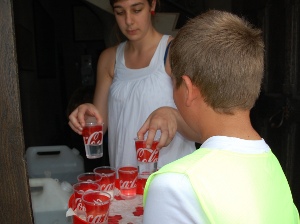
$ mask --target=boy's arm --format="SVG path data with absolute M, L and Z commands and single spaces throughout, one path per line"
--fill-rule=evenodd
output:
M 185 122 L 177 109 L 170 107 L 160 107 L 151 113 L 143 125 L 138 132 L 137 135 L 139 139 L 143 139 L 143 137 L 148 130 L 147 141 L 147 145 L 151 145 L 157 131 L 160 130 L 161 132 L 160 141 L 157 147 L 160 148 L 167 146 L 171 142 L 175 135 L 177 131 L 186 138 L 192 141 L 198 142 L 198 136 Z

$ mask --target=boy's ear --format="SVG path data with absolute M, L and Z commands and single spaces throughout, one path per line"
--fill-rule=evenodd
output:
M 199 89 L 194 85 L 193 84 L 189 76 L 185 75 L 182 76 L 183 82 L 183 83 L 186 89 L 185 88 L 185 93 L 186 95 L 185 100 L 186 106 L 191 106 L 191 105 L 195 99 L 199 96 Z

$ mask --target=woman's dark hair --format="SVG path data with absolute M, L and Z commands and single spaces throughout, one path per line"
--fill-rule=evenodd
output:
M 113 8 L 114 3 L 118 2 L 120 0 L 110 0 L 110 3 Z M 150 6 L 152 5 L 152 1 L 154 0 L 147 0 Z M 159 4 L 159 0 L 156 0 L 157 4 Z

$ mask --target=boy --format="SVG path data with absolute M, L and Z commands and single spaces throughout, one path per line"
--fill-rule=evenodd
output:
M 290 224 L 299 223 L 299 215 L 294 203 L 288 183 L 279 163 L 269 147 L 254 129 L 251 124 L 249 114 L 259 94 L 263 73 L 264 46 L 260 30 L 254 28 L 246 21 L 230 13 L 212 10 L 189 21 L 179 32 L 171 44 L 170 57 L 174 88 L 173 95 L 179 114 L 172 108 L 162 108 L 153 114 L 168 114 L 168 119 L 178 122 L 175 126 L 179 129 L 182 122 L 177 119 L 182 118 L 193 132 L 199 133 L 197 141 L 202 143 L 201 147 L 195 152 L 178 160 L 166 165 L 149 177 L 144 194 L 144 224 L 173 223 L 254 224 Z

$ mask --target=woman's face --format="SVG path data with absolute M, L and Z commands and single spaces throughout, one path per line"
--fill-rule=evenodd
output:
M 151 15 L 151 11 L 155 9 L 155 2 L 154 0 L 151 7 L 147 0 L 119 0 L 113 4 L 113 9 L 116 20 L 121 31 L 129 40 L 138 40 L 145 36 L 151 27 L 152 29 Z

